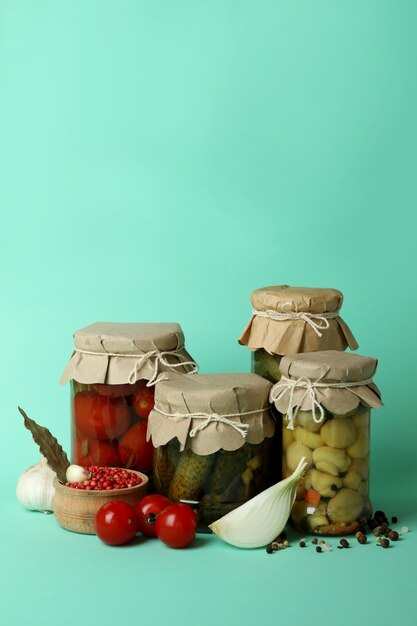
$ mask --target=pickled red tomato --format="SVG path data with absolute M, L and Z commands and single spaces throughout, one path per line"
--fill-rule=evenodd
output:
M 147 422 L 140 422 L 133 425 L 121 439 L 119 445 L 119 450 L 120 458 L 124 466 L 131 469 L 135 469 L 147 474 L 152 473 L 153 461 L 153 455 L 154 449 L 152 443 L 146 440 Z
M 154 406 L 154 393 L 155 395 L 154 387 L 146 387 L 146 381 L 138 381 L 144 383 L 136 391 L 133 396 L 132 401 L 132 405 L 137 415 L 143 419 L 147 419 L 150 413 Z
M 80 465 L 85 466 L 95 465 L 102 466 L 119 467 L 121 464 L 117 443 L 104 440 L 101 441 L 86 439 L 76 441 L 75 462 Z
M 76 429 L 84 434 L 89 439 L 109 440 L 117 438 L 127 431 L 131 420 L 129 410 L 125 402 L 122 398 L 110 398 L 86 391 L 83 391 L 76 394 L 74 398 L 74 413 Z

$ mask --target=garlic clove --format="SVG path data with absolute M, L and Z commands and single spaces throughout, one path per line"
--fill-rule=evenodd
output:
M 308 464 L 304 456 L 294 471 L 289 477 L 270 487 L 242 505 L 211 524 L 209 528 L 224 541 L 236 547 L 247 548 L 253 548 L 262 547 L 273 541 L 282 532 L 290 515 L 292 506 L 295 500 L 297 484 L 302 477 L 305 469 Z
M 66 478 L 68 482 L 82 482 L 89 479 L 91 475 L 87 468 L 74 464 L 69 465 L 66 471 Z

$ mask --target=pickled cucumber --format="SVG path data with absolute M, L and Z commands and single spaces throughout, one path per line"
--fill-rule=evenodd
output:
M 172 501 L 187 500 L 198 500 L 201 496 L 204 490 L 204 483 L 214 461 L 214 455 L 198 455 L 189 449 L 182 452 L 168 491 L 168 496 Z

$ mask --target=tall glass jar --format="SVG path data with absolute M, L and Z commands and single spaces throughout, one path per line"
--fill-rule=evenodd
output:
M 298 487 L 296 499 L 291 514 L 291 521 L 298 530 L 321 535 L 337 535 L 353 533 L 371 516 L 372 510 L 369 493 L 370 409 L 382 406 L 379 389 L 371 382 L 378 362 L 370 357 L 330 351 L 283 357 L 281 364 L 281 381 L 274 386 L 271 395 L 277 407 L 284 415 L 282 436 L 283 440 L 282 467 L 283 477 L 289 476 L 304 456 L 308 463 L 308 469 L 302 483 Z
M 184 373 L 197 370 L 197 366 L 185 350 L 183 335 L 179 324 L 134 324 L 96 323 L 74 333 L 75 349 L 60 382 L 71 381 L 71 404 L 72 462 L 84 466 L 94 465 L 124 467 L 151 474 L 153 465 L 153 445 L 146 440 L 147 420 L 154 403 L 154 384 L 162 372 L 173 371 Z
M 343 300 L 343 294 L 335 289 L 310 288 L 283 285 L 261 288 L 252 292 L 250 299 L 253 308 L 251 319 L 239 339 L 239 343 L 246 345 L 252 352 L 252 371 L 274 383 L 280 380 L 279 365 L 283 355 L 328 350 L 344 351 L 348 346 L 351 350 L 357 349 L 358 345 L 349 328 L 339 315 Z
M 170 380 L 160 382 L 156 387 L 155 406 L 149 417 L 148 433 L 155 447 L 154 468 L 154 485 L 156 490 L 174 501 L 193 501 L 198 503 L 200 528 L 204 529 L 211 523 L 259 493 L 277 480 L 277 469 L 276 458 L 278 454 L 275 424 L 270 413 L 269 393 L 271 386 L 269 382 L 253 374 L 211 374 L 205 375 L 174 377 Z

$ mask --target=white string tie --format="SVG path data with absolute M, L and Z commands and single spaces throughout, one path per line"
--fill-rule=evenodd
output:
M 174 370 L 179 367 L 190 366 L 193 368 L 187 373 L 194 374 L 198 372 L 199 366 L 193 361 L 185 361 L 180 349 L 169 351 L 160 351 L 156 349 L 140 354 L 130 354 L 102 352 L 95 352 L 83 350 L 75 348 L 75 351 L 84 354 L 97 356 L 120 357 L 136 358 L 137 359 L 128 377 L 128 382 L 133 385 L 136 381 L 140 370 L 146 362 L 150 361 L 153 366 L 153 371 L 151 377 L 145 386 L 149 387 L 153 386 L 163 378 L 159 373 L 159 369 L 161 365 Z M 171 363 L 167 360 L 166 356 L 174 356 L 178 359 L 179 363 Z
M 160 408 L 155 406 L 153 410 L 175 421 L 180 421 L 184 419 L 193 419 L 202 420 L 200 424 L 192 429 L 189 433 L 190 438 L 194 438 L 198 432 L 202 431 L 211 423 L 221 423 L 226 424 L 236 430 L 245 440 L 249 428 L 248 424 L 243 423 L 232 420 L 230 418 L 241 416 L 245 416 L 264 412 L 270 408 L 269 406 L 261 409 L 235 414 L 229 414 L 223 415 L 215 413 L 207 413 L 203 412 L 191 413 L 181 413 L 177 412 L 173 413 L 167 413 Z
M 322 330 L 326 330 L 330 327 L 328 320 L 339 317 L 339 312 L 326 312 L 318 314 L 306 312 L 297 312 L 293 311 L 283 312 L 279 312 L 272 310 L 261 311 L 254 308 L 251 315 L 272 319 L 276 321 L 301 320 L 307 323 L 320 338 L 322 337 Z M 292 303 L 285 303 L 282 307 L 283 309 L 287 305 Z
M 305 400 L 309 397 L 312 402 L 312 417 L 314 422 L 320 423 L 324 420 L 325 412 L 322 406 L 316 396 L 316 388 L 345 388 L 361 386 L 365 386 L 373 382 L 372 378 L 367 379 L 362 381 L 333 383 L 320 382 L 319 380 L 313 381 L 306 377 L 301 377 L 297 379 L 291 379 L 283 376 L 279 382 L 274 385 L 270 393 L 270 398 L 271 402 L 275 402 L 288 393 L 289 393 L 288 402 L 288 407 L 286 413 L 286 418 L 288 422 L 287 428 L 294 431 L 294 422 Z M 304 389 L 304 392 L 298 402 L 293 407 L 294 401 L 294 394 L 297 389 Z

